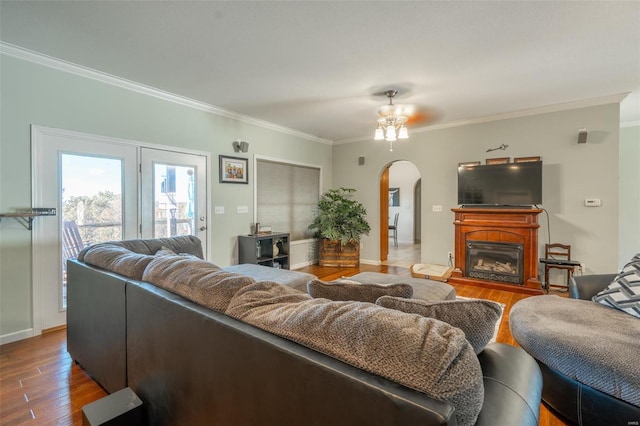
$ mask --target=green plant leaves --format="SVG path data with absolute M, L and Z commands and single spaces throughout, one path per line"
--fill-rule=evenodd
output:
M 358 242 L 362 235 L 368 235 L 370 227 L 366 219 L 366 210 L 360 202 L 351 199 L 356 190 L 352 188 L 330 189 L 322 195 L 317 208 L 317 214 L 309 228 L 315 232 L 317 238 L 326 238 L 332 240 L 339 240 L 342 244 L 346 244 L 350 242 Z

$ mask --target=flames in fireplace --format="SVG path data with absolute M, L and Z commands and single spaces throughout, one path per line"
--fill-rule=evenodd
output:
M 516 284 L 523 284 L 523 272 L 522 268 L 523 258 L 523 244 L 479 241 L 466 241 L 466 276 L 481 279 Z

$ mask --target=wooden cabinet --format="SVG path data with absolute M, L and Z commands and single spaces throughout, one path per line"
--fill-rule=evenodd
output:
M 285 269 L 290 269 L 289 250 L 289 242 L 290 238 L 288 233 L 269 233 L 271 234 L 241 235 L 238 238 L 239 264 L 247 263 Z

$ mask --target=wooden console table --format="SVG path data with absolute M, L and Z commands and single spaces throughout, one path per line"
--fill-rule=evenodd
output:
M 541 283 L 538 278 L 538 238 L 537 234 L 539 226 L 537 217 L 542 211 L 541 209 L 507 208 L 454 208 L 455 218 L 454 222 L 455 230 L 455 268 L 449 281 L 456 283 L 480 286 L 497 289 L 532 294 L 543 294 Z M 466 265 L 466 241 L 474 241 L 521 244 L 523 248 L 522 269 L 522 284 L 513 284 L 482 279 L 467 276 Z

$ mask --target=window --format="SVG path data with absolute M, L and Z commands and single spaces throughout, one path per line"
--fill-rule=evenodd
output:
M 257 222 L 272 226 L 273 231 L 291 233 L 291 241 L 313 238 L 313 233 L 307 229 L 313 219 L 319 198 L 320 190 L 321 168 L 317 166 L 304 165 L 263 159 L 256 159 L 256 214 Z

